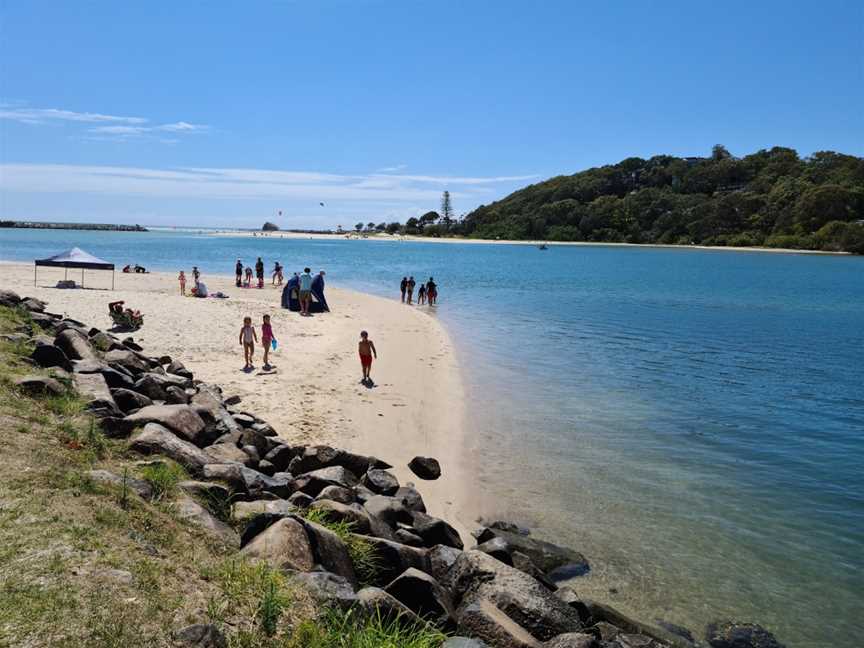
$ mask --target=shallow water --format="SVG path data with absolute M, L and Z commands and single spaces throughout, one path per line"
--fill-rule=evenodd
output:
M 554 247 L 546 252 L 524 246 L 228 238 L 182 233 L 56 232 L 0 229 L 0 260 L 33 260 L 75 245 L 121 265 L 135 261 L 162 271 L 197 265 L 206 273 L 230 274 L 238 255 L 251 263 L 259 253 L 270 268 L 277 257 L 290 270 L 306 265 L 327 270 L 330 283 L 396 296 L 401 275 L 435 276 L 441 290 L 436 315 L 445 321 L 462 358 L 473 425 L 469 442 L 478 461 L 478 479 L 491 513 L 509 516 L 586 553 L 594 570 L 573 584 L 582 595 L 608 602 L 646 619 L 661 618 L 691 627 L 698 636 L 709 619 L 728 617 L 762 622 L 790 646 L 856 647 L 856 627 L 864 612 L 864 258 L 602 247 Z

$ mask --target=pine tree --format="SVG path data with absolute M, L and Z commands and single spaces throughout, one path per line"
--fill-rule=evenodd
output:
M 445 227 L 448 231 L 453 220 L 453 211 L 449 191 L 444 191 L 441 203 L 441 220 Z

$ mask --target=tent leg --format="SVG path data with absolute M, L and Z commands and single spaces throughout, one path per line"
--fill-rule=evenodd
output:
M 37 283 L 37 275 L 38 265 L 37 267 L 34 263 L 34 287 L 36 287 Z
M 115 283 L 114 285 L 115 277 L 115 272 L 112 268 L 112 292 L 114 289 Z
M 82 267 L 82 274 L 81 287 L 84 288 L 84 270 Z

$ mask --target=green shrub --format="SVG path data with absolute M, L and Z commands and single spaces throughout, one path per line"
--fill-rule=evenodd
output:
M 446 635 L 430 625 L 413 623 L 401 618 L 388 619 L 378 615 L 371 618 L 353 611 L 345 612 L 331 609 L 316 621 L 306 621 L 297 628 L 289 644 L 290 648 L 312 647 L 321 648 L 439 648 L 446 639 Z
M 173 462 L 169 461 L 161 461 L 147 466 L 142 470 L 142 478 L 150 484 L 153 492 L 153 500 L 157 501 L 169 498 L 174 495 L 178 483 L 188 477 L 185 472 L 180 466 Z
M 353 524 L 345 521 L 331 519 L 326 510 L 311 508 L 302 513 L 305 519 L 325 527 L 334 533 L 345 543 L 359 582 L 365 586 L 376 582 L 381 569 L 381 559 L 372 543 L 362 536 L 353 533 Z

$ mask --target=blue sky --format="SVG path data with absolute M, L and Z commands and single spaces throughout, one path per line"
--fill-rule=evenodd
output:
M 803 2 L 575 2 L 314 0 L 291 2 L 56 2 L 4 0 L 0 14 L 0 218 L 254 227 L 274 218 L 283 227 L 318 227 L 398 220 L 438 207 L 442 190 L 450 190 L 459 214 L 537 180 L 635 156 L 706 154 L 718 142 L 740 155 L 775 145 L 792 146 L 804 155 L 826 149 L 864 155 L 864 3 L 839 1 Z

